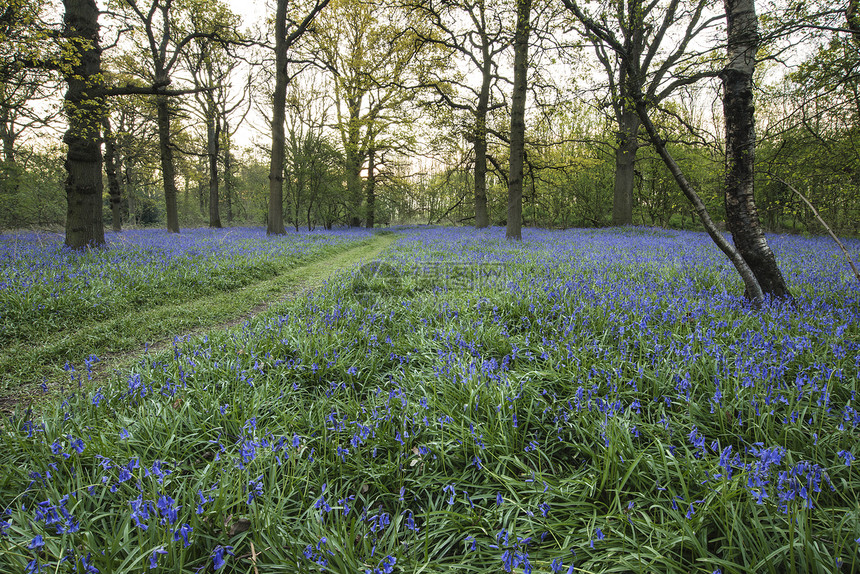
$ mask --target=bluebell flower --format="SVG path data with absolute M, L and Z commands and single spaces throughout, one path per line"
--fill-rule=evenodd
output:
M 688 511 L 686 514 L 686 517 L 689 521 L 695 513 L 695 512 L 693 504 L 694 503 L 690 503 Z
M 178 511 L 181 506 L 176 506 L 176 502 L 171 496 L 163 495 L 158 498 L 157 506 L 162 516 L 171 525 L 175 523 L 178 519 Z
M 132 511 L 130 516 L 136 526 L 145 531 L 148 529 L 148 525 L 143 523 L 147 519 L 156 512 L 151 501 L 144 501 L 141 494 L 135 499 L 129 501 Z
M 386 512 L 380 510 L 379 512 L 374 515 L 369 517 L 368 521 L 370 524 L 370 531 L 375 533 L 379 532 L 381 533 L 390 523 L 390 515 Z
M 594 544 L 595 540 L 599 541 L 604 539 L 605 535 L 604 534 L 600 528 L 596 528 L 595 533 L 595 537 L 590 540 L 589 546 L 590 548 L 594 548 Z M 674 500 L 673 503 L 674 505 Z
M 150 468 L 144 468 L 144 476 L 147 477 L 151 475 L 155 476 L 158 484 L 162 484 L 165 477 L 172 472 L 167 468 L 163 462 L 159 460 L 155 460 Z
M 62 445 L 58 439 L 53 442 L 50 447 L 52 453 L 56 455 L 61 455 L 65 458 L 69 458 L 70 456 L 69 454 L 64 452 Z
M 324 493 L 327 485 L 323 484 L 320 497 L 316 501 L 314 507 L 319 510 L 325 513 L 329 513 L 332 509 L 325 499 Z
M 215 500 L 210 496 L 204 496 L 202 490 L 198 490 L 199 500 L 197 506 L 196 514 L 202 514 L 204 511 L 204 505 Z
M 194 530 L 188 523 L 184 523 L 181 527 L 173 532 L 173 540 L 177 541 L 181 538 L 183 541 L 183 547 L 187 548 L 190 544 L 188 538 L 189 534 Z
M 225 557 L 225 553 L 231 556 L 235 556 L 232 551 L 234 547 L 230 546 L 225 546 L 217 545 L 213 551 L 210 556 L 212 557 L 213 561 L 213 567 L 216 571 L 223 567 L 226 563 Z
M 83 570 L 83 574 L 99 574 L 100 571 L 91 563 L 92 557 L 91 553 L 88 553 L 85 557 L 81 556 L 81 566 Z
M 396 562 L 396 557 L 390 555 L 386 555 L 380 562 L 373 570 L 365 569 L 365 574 L 392 574 L 394 565 Z
M 454 505 L 455 496 L 456 492 L 454 483 L 443 487 L 443 492 L 449 492 L 450 494 L 448 501 L 448 505 Z
M 350 504 L 355 498 L 354 494 L 346 498 L 338 500 L 338 504 L 342 506 L 342 512 L 343 516 L 347 516 L 351 510 Z
M 250 505 L 255 498 L 263 495 L 263 477 L 261 474 L 255 481 L 253 480 L 249 482 L 248 487 L 248 493 L 247 504 Z
M 29 549 L 37 549 L 43 547 L 45 544 L 43 538 L 41 534 L 34 537 L 28 546 Z
M 161 555 L 167 554 L 167 551 L 162 547 L 157 547 L 151 554 L 149 560 L 149 569 L 153 569 L 157 568 L 158 564 L 158 556 Z
M 342 462 L 346 462 L 346 458 L 349 454 L 349 450 L 344 448 L 339 445 L 337 447 L 337 453 L 338 457 L 340 457 Z

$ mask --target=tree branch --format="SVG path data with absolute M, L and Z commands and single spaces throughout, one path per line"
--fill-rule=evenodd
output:
M 111 88 L 105 88 L 87 92 L 92 97 L 105 97 L 135 95 L 152 95 L 175 96 L 187 95 L 210 91 L 214 90 L 214 87 L 200 87 L 177 90 L 167 90 L 160 85 L 156 84 L 151 86 L 137 86 L 129 85 Z
M 802 199 L 811 210 L 817 219 L 823 226 L 834 241 L 841 249 L 858 282 L 860 282 L 860 273 L 854 263 L 845 247 L 832 230 L 823 219 L 817 210 L 809 200 L 798 190 L 786 181 L 770 172 L 767 172 L 769 176 L 783 184 Z

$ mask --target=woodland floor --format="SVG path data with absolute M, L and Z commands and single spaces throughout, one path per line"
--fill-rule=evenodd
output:
M 147 353 L 156 353 L 179 340 L 186 340 L 232 329 L 256 317 L 276 313 L 285 302 L 301 297 L 324 283 L 328 278 L 359 263 L 372 260 L 396 240 L 394 234 L 379 234 L 357 245 L 345 246 L 343 250 L 316 260 L 299 264 L 272 277 L 233 291 L 219 293 L 176 304 L 162 305 L 120 317 L 52 334 L 40 340 L 9 346 L 0 351 L 0 373 L 15 373 L 17 365 L 28 365 L 28 372 L 19 374 L 16 380 L 4 380 L 0 386 L 0 412 L 10 412 L 19 406 L 33 406 L 40 401 L 61 395 L 69 384 L 69 378 L 62 368 L 67 361 L 66 350 L 76 349 L 78 356 L 97 341 L 102 349 L 107 342 L 109 351 L 98 354 L 98 362 L 93 363 L 88 378 L 93 384 L 138 361 Z

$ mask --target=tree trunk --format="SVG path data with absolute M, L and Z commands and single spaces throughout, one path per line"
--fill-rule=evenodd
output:
M 221 228 L 219 204 L 219 178 L 218 169 L 220 130 L 220 123 L 214 114 L 217 113 L 214 102 L 210 99 L 206 99 L 209 106 L 207 121 L 207 147 L 209 179 L 209 228 Z
M 530 31 L 530 12 L 532 0 L 517 0 L 517 19 L 514 43 L 514 78 L 511 111 L 510 162 L 506 239 L 522 240 L 522 202 L 525 126 L 525 103 L 526 103 L 528 43 Z
M 353 166 L 358 160 L 354 158 L 349 158 L 351 154 L 347 154 L 347 189 L 349 205 L 349 213 L 348 215 L 350 227 L 360 227 L 361 223 L 360 210 L 361 212 L 361 190 L 360 167 L 356 170 Z
M 175 168 L 173 158 L 173 149 L 171 144 L 169 96 L 159 95 L 156 99 L 157 122 L 159 135 L 159 144 L 165 201 L 167 225 L 167 230 L 172 233 L 180 233 L 178 217 L 177 196 L 177 190 L 175 180 Z
M 65 185 L 67 197 L 67 211 L 65 244 L 74 249 L 105 244 L 102 214 L 102 155 L 100 143 L 100 122 L 105 113 L 104 98 L 88 96 L 87 89 L 100 88 L 103 81 L 101 73 L 101 49 L 99 43 L 98 9 L 94 0 L 64 0 L 64 36 L 69 39 L 76 52 L 66 63 L 64 74 L 68 87 L 64 102 L 64 107 L 68 120 L 68 127 L 63 140 L 68 146 L 65 166 L 67 177 Z
M 346 157 L 346 170 L 349 226 L 358 228 L 361 224 L 362 185 L 360 174 L 363 160 L 360 148 L 360 102 L 348 101 L 349 112 L 347 142 L 345 153 Z
M 490 87 L 492 80 L 491 70 L 488 60 L 490 54 L 485 54 L 485 66 L 482 76 L 482 84 L 475 116 L 476 123 L 474 137 L 475 164 L 474 175 L 475 225 L 478 229 L 489 227 L 487 192 L 487 128 L 486 124 L 489 104 Z
M 282 235 L 286 233 L 283 216 L 283 187 L 285 152 L 285 116 L 286 94 L 288 79 L 287 70 L 286 15 L 288 0 L 278 0 L 276 9 L 275 22 L 275 88 L 273 96 L 272 133 L 272 144 L 269 177 L 270 186 L 267 225 L 267 235 Z
M 846 10 L 846 19 L 848 27 L 853 33 L 855 40 L 860 40 L 860 1 L 856 0 L 849 0 Z
M 120 182 L 117 173 L 116 144 L 108 118 L 106 116 L 103 120 L 105 149 L 105 171 L 107 176 L 112 218 L 112 231 L 117 232 L 122 232 L 121 197 L 121 191 Z
M 3 145 L 3 161 L 8 164 L 15 164 L 15 135 L 13 130 L 12 121 L 8 108 L 3 108 L 0 112 L 0 139 Z
M 227 221 L 229 225 L 233 220 L 232 197 L 233 197 L 234 183 L 232 169 L 231 139 L 230 137 L 229 126 L 225 121 L 224 130 L 226 135 L 224 145 L 224 166 L 225 198 L 227 210 Z
M 375 163 L 375 149 L 371 146 L 368 152 L 368 172 L 366 186 L 366 228 L 373 229 L 375 224 Z
M 197 185 L 197 190 L 196 194 L 197 198 L 199 215 L 200 214 L 203 218 L 206 214 L 207 209 L 208 211 L 207 196 L 208 195 L 207 184 L 202 180 L 198 180 Z
M 784 280 L 761 227 L 754 199 L 755 132 L 752 82 L 757 47 L 759 41 L 754 0 L 724 0 L 728 27 L 728 64 L 722 74 L 724 92 L 723 103 L 726 128 L 726 180 L 725 201 L 727 224 L 737 249 L 752 271 L 763 293 L 775 298 L 790 296 Z
M 617 134 L 616 165 L 615 174 L 613 204 L 613 225 L 633 225 L 633 193 L 635 177 L 635 165 L 638 146 L 638 133 L 640 125 L 640 121 L 635 109 L 631 109 L 629 105 L 622 104 L 623 108 L 620 115 L 619 130 Z
M 122 162 L 125 182 L 126 196 L 128 204 L 128 222 L 132 225 L 136 225 L 137 221 L 136 216 L 136 209 L 135 196 L 133 184 L 133 171 L 127 158 L 123 157 L 121 161 Z
M 8 108 L 3 108 L 0 112 L 0 140 L 2 140 L 3 150 L 2 160 L 0 160 L 0 173 L 3 177 L 0 187 L 0 192 L 10 195 L 16 194 L 20 183 L 19 174 L 19 168 L 16 161 L 15 144 L 16 136 L 14 132 L 13 120 Z
M 295 161 L 293 161 L 294 167 L 296 167 L 298 172 L 294 174 L 295 187 L 295 191 L 293 195 L 293 200 L 294 208 L 291 213 L 291 218 L 295 231 L 298 232 L 300 227 L 301 211 L 301 202 L 304 191 L 304 169 L 297 166 L 295 166 Z M 290 186 L 292 189 L 292 184 Z

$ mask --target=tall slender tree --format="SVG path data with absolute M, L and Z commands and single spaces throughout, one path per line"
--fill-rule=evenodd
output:
M 202 119 L 206 129 L 206 151 L 208 170 L 209 226 L 213 228 L 222 228 L 220 209 L 220 180 L 219 165 L 224 137 L 224 132 L 228 117 L 249 99 L 246 89 L 235 99 L 231 99 L 232 77 L 241 60 L 230 53 L 226 44 L 211 37 L 202 36 L 194 39 L 185 53 L 186 66 L 191 72 L 194 84 L 199 91 L 193 95 L 196 103 L 194 114 Z M 239 28 L 240 18 L 229 10 L 226 5 L 213 2 L 210 6 L 211 17 L 205 20 L 192 20 L 191 24 L 195 32 L 207 32 L 212 25 Z
M 691 84 L 703 78 L 719 75 L 739 79 L 747 76 L 751 80 L 757 42 L 755 27 L 755 12 L 752 0 L 735 0 L 746 2 L 741 11 L 752 14 L 752 23 L 745 20 L 740 27 L 730 19 L 738 16 L 736 11 L 729 19 L 729 65 L 722 71 L 705 69 L 672 76 L 673 66 L 683 58 L 689 60 L 690 54 L 686 51 L 695 36 L 712 22 L 713 18 L 702 20 L 703 7 L 699 6 L 689 18 L 683 36 L 670 53 L 668 60 L 657 66 L 655 77 L 665 77 L 665 85 L 652 79 L 647 85 L 644 79 L 655 72 L 650 69 L 653 58 L 636 59 L 632 57 L 629 44 L 615 35 L 610 27 L 585 14 L 575 0 L 562 0 L 595 38 L 602 42 L 620 58 L 630 63 L 628 71 L 636 76 L 631 84 L 630 98 L 651 142 L 696 212 L 709 235 L 733 264 L 744 282 L 746 296 L 756 302 L 762 302 L 765 293 L 780 297 L 767 282 L 761 283 L 752 267 L 756 262 L 748 262 L 739 247 L 728 241 L 717 228 L 701 199 L 666 146 L 666 142 L 659 134 L 650 117 L 655 102 L 666 98 L 678 87 Z M 742 114 L 731 119 L 727 118 L 737 139 L 728 140 L 726 145 L 735 147 L 733 154 L 746 154 L 746 158 L 752 163 L 754 146 L 754 132 L 745 131 L 752 128 L 751 85 L 742 82 L 727 88 L 739 93 L 723 95 L 731 101 L 725 115 Z M 734 226 L 740 234 L 755 237 L 762 232 L 757 217 L 752 217 L 748 206 L 737 213 L 743 216 L 729 225 L 730 229 Z M 746 171 L 738 171 L 732 176 L 732 183 L 744 181 Z M 749 87 L 750 99 L 730 100 Z M 745 191 L 731 190 L 733 199 L 747 197 L 736 195 Z M 662 20 L 667 23 L 676 20 L 673 15 Z M 734 9 L 736 5 L 727 1 L 726 7 Z M 664 36 L 669 29 L 668 24 L 659 36 Z M 742 170 L 752 169 L 749 163 Z M 732 106 L 746 107 L 742 111 Z M 678 1 L 671 1 L 677 8 Z M 732 169 L 738 169 L 734 161 Z
M 727 64 L 721 75 L 723 87 L 723 105 L 725 120 L 726 144 L 726 169 L 725 200 L 727 224 L 738 250 L 752 271 L 763 293 L 779 299 L 788 296 L 786 284 L 773 253 L 768 244 L 760 223 L 754 197 L 754 176 L 756 143 L 753 95 L 753 76 L 759 44 L 758 24 L 754 0 L 724 0 L 727 23 Z
M 73 248 L 102 245 L 105 241 L 101 210 L 102 185 L 102 157 L 100 143 L 100 122 L 105 112 L 98 17 L 99 11 L 94 0 L 64 0 L 63 22 L 59 32 L 41 19 L 42 4 L 17 0 L 0 7 L 0 82 L 6 83 L 25 70 L 58 70 L 67 87 L 62 106 L 68 123 L 63 139 L 68 147 L 65 159 L 67 208 L 65 244 Z M 59 39 L 59 44 L 47 40 Z
M 166 0 L 111 0 L 111 2 L 133 22 L 134 29 L 141 35 L 138 50 L 144 58 L 141 67 L 134 71 L 157 88 L 161 88 L 155 96 L 162 177 L 164 190 L 167 226 L 169 232 L 179 233 L 176 176 L 176 167 L 174 161 L 173 131 L 171 125 L 175 111 L 169 95 L 164 89 L 171 84 L 188 45 L 194 40 L 204 38 L 225 43 L 236 41 L 239 35 L 229 21 L 221 22 L 211 3 L 200 0 L 181 2 Z M 194 26 L 179 25 L 184 18 L 196 21 Z M 198 25 L 202 20 L 207 23 Z
M 59 66 L 68 87 L 63 105 L 69 122 L 64 138 L 68 150 L 65 165 L 67 176 L 66 182 L 67 206 L 66 235 L 65 244 L 72 248 L 81 248 L 90 245 L 100 245 L 105 243 L 102 215 L 102 196 L 103 192 L 102 169 L 103 161 L 100 136 L 100 126 L 105 113 L 105 102 L 103 93 L 103 77 L 101 73 L 101 52 L 98 21 L 99 11 L 94 0 L 64 0 L 65 9 L 63 34 L 71 49 L 69 57 Z
M 499 3 L 486 0 L 465 0 L 458 2 L 450 2 L 446 0 L 422 0 L 409 5 L 432 23 L 434 33 L 426 36 L 424 40 L 441 46 L 452 53 L 461 56 L 480 75 L 480 85 L 463 80 L 454 80 L 450 76 L 433 84 L 439 102 L 451 109 L 467 114 L 471 120 L 464 137 L 472 144 L 474 153 L 474 212 L 476 228 L 486 228 L 489 224 L 487 189 L 488 155 L 488 118 L 493 110 L 505 107 L 500 98 L 493 98 L 499 79 L 498 66 L 501 55 L 509 48 L 511 36 L 508 27 L 504 23 Z
M 290 79 L 288 67 L 289 61 L 289 50 L 307 30 L 313 20 L 328 4 L 330 0 L 318 0 L 300 23 L 294 23 L 288 35 L 288 0 L 277 0 L 274 28 L 275 32 L 275 82 L 273 98 L 271 127 L 272 131 L 272 143 L 269 174 L 269 195 L 267 221 L 267 234 L 285 234 L 283 211 L 283 189 L 285 150 L 286 92 Z
M 530 31 L 530 17 L 532 0 L 516 0 L 517 8 L 516 30 L 514 40 L 514 79 L 511 110 L 510 155 L 506 238 L 518 241 L 522 240 L 522 214 L 523 172 L 525 149 L 525 109 L 528 79 L 528 47 Z
M 74 249 L 104 244 L 104 231 L 101 211 L 103 187 L 102 179 L 103 159 L 101 148 L 101 129 L 106 110 L 106 98 L 114 96 L 144 94 L 165 98 L 186 93 L 167 89 L 165 82 L 157 82 L 148 86 L 127 86 L 106 87 L 101 62 L 102 53 L 100 43 L 99 10 L 94 0 L 64 0 L 63 49 L 60 56 L 52 61 L 37 62 L 31 65 L 58 69 L 67 85 L 63 108 L 68 118 L 68 128 L 63 138 L 68 148 L 65 165 L 67 173 L 66 187 L 67 199 L 66 244 Z
M 404 117 L 415 97 L 414 86 L 423 85 L 427 67 L 437 64 L 432 58 L 424 59 L 426 44 L 420 39 L 426 32 L 427 23 L 422 17 L 389 6 L 385 8 L 358 0 L 334 0 L 325 17 L 318 24 L 311 38 L 311 45 L 316 61 L 329 72 L 333 80 L 337 126 L 346 161 L 346 202 L 349 224 L 357 228 L 368 213 L 362 202 L 366 193 L 361 176 L 371 145 L 379 146 L 394 127 L 406 123 Z
M 612 220 L 614 225 L 628 225 L 633 223 L 633 193 L 641 123 L 632 96 L 634 92 L 641 92 L 648 107 L 655 108 L 678 87 L 718 73 L 713 69 L 700 69 L 690 75 L 672 75 L 678 65 L 702 57 L 702 53 L 691 51 L 691 43 L 719 21 L 719 15 L 706 15 L 710 0 L 670 0 L 666 3 L 647 0 L 604 0 L 594 3 L 577 0 L 563 0 L 564 4 L 583 28 L 587 40 L 592 44 L 597 58 L 604 70 L 615 126 L 615 171 Z M 623 47 L 623 51 L 614 50 L 615 45 Z

